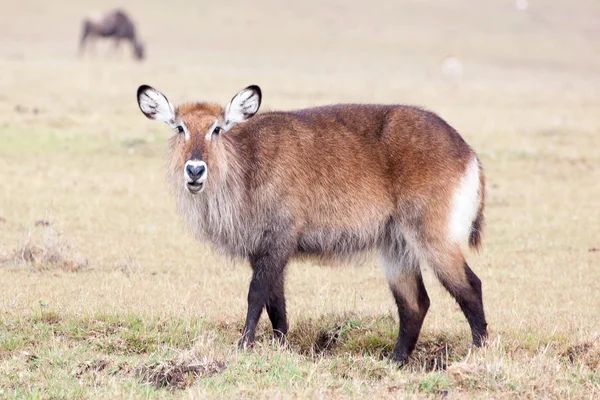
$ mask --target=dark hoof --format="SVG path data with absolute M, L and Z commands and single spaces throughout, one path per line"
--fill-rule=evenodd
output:
M 280 331 L 274 330 L 273 333 L 273 341 L 278 345 L 284 348 L 289 348 L 289 343 L 287 337 L 288 336 Z
M 483 346 L 486 344 L 488 336 L 487 332 L 483 332 L 485 333 L 473 335 L 473 346 L 478 348 Z
M 406 366 L 408 363 L 408 356 L 406 355 L 401 355 L 393 354 L 391 358 L 391 361 L 395 363 L 396 363 L 399 368 Z
M 254 344 L 254 340 L 249 339 L 246 337 L 242 337 L 238 342 L 238 349 L 242 351 L 245 351 L 253 348 Z

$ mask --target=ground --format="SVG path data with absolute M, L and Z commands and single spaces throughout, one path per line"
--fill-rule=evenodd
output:
M 76 52 L 82 17 L 95 10 L 91 1 L 58 0 L 53 2 L 26 0 L 4 4 L 0 19 L 0 381 L 0 398 L 181 397 L 371 397 L 591 398 L 600 396 L 600 123 L 600 4 L 594 0 L 532 2 L 526 11 L 517 10 L 513 1 L 306 1 L 286 4 L 269 0 L 200 3 L 187 0 L 164 2 L 130 1 L 127 6 L 147 47 L 147 61 L 135 63 L 126 44 L 115 55 L 112 43 L 101 43 L 80 58 Z M 252 83 L 262 86 L 264 109 L 287 109 L 339 102 L 415 103 L 437 112 L 461 133 L 483 160 L 488 182 L 483 252 L 469 255 L 469 263 L 482 280 L 490 340 L 483 349 L 471 349 L 469 326 L 455 303 L 430 273 L 424 275 L 432 303 L 413 359 L 403 370 L 386 361 L 397 334 L 397 314 L 382 272 L 374 258 L 356 265 L 322 266 L 312 262 L 290 264 L 286 284 L 291 329 L 288 349 L 271 344 L 268 321 L 263 315 L 256 349 L 239 353 L 235 346 L 243 324 L 250 267 L 228 261 L 195 241 L 183 226 L 164 180 L 168 127 L 146 120 L 138 109 L 134 95 L 140 83 L 156 86 L 174 102 L 209 100 L 225 104 L 240 89 Z M 440 65 L 446 54 L 455 54 L 463 65 L 462 77 L 444 75 Z

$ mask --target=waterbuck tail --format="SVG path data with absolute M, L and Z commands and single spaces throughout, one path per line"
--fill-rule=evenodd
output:
M 469 238 L 469 247 L 477 252 L 481 249 L 484 224 L 485 187 L 485 180 L 483 168 L 480 161 L 478 159 L 479 169 L 479 175 L 480 181 L 479 196 L 480 202 L 478 210 L 476 217 L 472 223 Z

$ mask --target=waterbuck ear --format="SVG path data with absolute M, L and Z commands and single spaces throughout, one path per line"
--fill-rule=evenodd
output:
M 233 98 L 226 109 L 225 116 L 225 129 L 227 130 L 236 124 L 247 120 L 253 116 L 259 109 L 261 103 L 262 95 L 260 88 L 255 85 L 251 85 L 241 91 L 235 96 Z
M 163 94 L 157 90 L 147 85 L 141 85 L 137 91 L 137 98 L 140 109 L 147 118 L 159 121 L 165 122 L 170 125 L 174 124 L 175 114 L 173 106 Z

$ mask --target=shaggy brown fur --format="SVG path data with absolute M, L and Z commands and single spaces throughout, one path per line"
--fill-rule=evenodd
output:
M 226 254 L 248 259 L 254 271 L 248 296 L 248 313 L 241 346 L 253 344 L 255 328 L 262 311 L 265 307 L 277 338 L 284 338 L 288 327 L 285 314 L 284 269 L 291 258 L 310 255 L 345 258 L 364 251 L 375 250 L 380 254 L 400 316 L 399 338 L 392 359 L 405 364 L 414 347 L 430 302 L 421 277 L 420 264 L 427 262 L 461 307 L 471 327 L 474 344 L 479 346 L 487 335 L 480 281 L 466 264 L 461 245 L 480 246 L 485 183 L 480 162 L 472 150 L 455 130 L 434 113 L 410 106 L 345 104 L 282 112 L 269 112 L 253 116 L 243 100 L 253 89 L 260 105 L 260 89 L 251 86 L 233 99 L 227 110 L 217 105 L 202 103 L 179 106 L 175 111 L 161 93 L 143 85 L 138 92 L 140 107 L 149 118 L 164 120 L 178 132 L 170 141 L 169 180 L 185 221 L 199 238 L 209 241 Z M 202 163 L 203 180 L 201 193 L 191 193 L 189 173 L 184 171 L 191 162 Z M 245 113 L 235 125 L 228 121 L 237 102 Z

